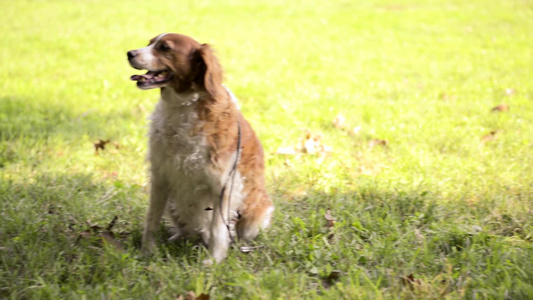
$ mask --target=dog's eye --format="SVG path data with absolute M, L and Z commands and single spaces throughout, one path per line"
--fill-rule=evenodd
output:
M 166 43 L 162 43 L 161 45 L 160 43 L 159 50 L 163 51 L 167 51 L 171 49 L 170 48 Z

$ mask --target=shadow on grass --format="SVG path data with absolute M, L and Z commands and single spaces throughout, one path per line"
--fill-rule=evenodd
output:
M 533 273 L 531 240 L 533 235 L 533 224 L 527 213 L 518 207 L 502 209 L 498 199 L 488 198 L 474 205 L 465 201 L 447 201 L 439 195 L 427 190 L 414 190 L 408 191 L 384 189 L 373 187 L 362 187 L 354 192 L 326 193 L 311 189 L 305 195 L 284 203 L 279 201 L 275 226 L 281 227 L 277 233 L 271 235 L 277 245 L 277 259 L 294 264 L 308 273 L 328 279 L 333 269 L 348 277 L 359 269 L 362 273 L 350 279 L 358 282 L 371 281 L 383 287 L 395 288 L 405 286 L 411 288 L 426 288 L 422 284 L 431 285 L 445 294 L 453 292 L 463 292 L 467 288 L 484 290 L 486 284 L 513 291 L 515 297 L 519 298 L 528 295 L 528 282 Z M 497 296 L 496 291 L 488 289 L 480 294 Z M 333 226 L 326 218 L 326 213 L 330 209 L 328 217 L 336 219 Z M 524 193 L 522 201 L 531 202 L 531 197 Z M 424 278 L 424 283 L 420 280 L 412 278 Z
M 395 291 L 402 290 L 402 278 L 415 278 L 409 288 L 417 289 L 422 281 L 434 287 L 435 291 L 459 292 L 466 288 L 483 290 L 485 285 L 514 290 L 511 294 L 517 297 L 526 295 L 527 281 L 532 275 L 532 252 L 525 236 L 514 234 L 515 242 L 509 243 L 493 224 L 496 219 L 490 219 L 492 201 L 473 207 L 465 203 L 445 202 L 440 196 L 427 191 L 392 191 L 375 187 L 362 188 L 355 191 L 325 193 L 311 188 L 305 196 L 291 200 L 278 201 L 273 227 L 256 241 L 264 246 L 257 251 L 242 256 L 237 250 L 230 250 L 227 269 L 236 264 L 245 270 L 231 270 L 253 274 L 265 270 L 279 269 L 288 274 L 299 274 L 311 282 L 329 279 L 328 291 L 336 291 L 335 281 L 341 282 L 348 286 L 354 282 L 366 282 Z M 151 264 L 168 265 L 175 268 L 198 265 L 205 250 L 192 241 L 166 242 L 171 235 L 168 224 L 164 224 L 159 232 L 158 250 L 149 260 L 141 256 L 139 251 L 143 221 L 146 210 L 146 193 L 139 185 L 123 183 L 119 185 L 96 180 L 88 173 L 71 174 L 48 173 L 18 181 L 10 179 L 0 182 L 0 197 L 2 222 L 0 226 L 0 261 L 9 272 L 0 272 L 0 296 L 32 296 L 31 291 L 25 287 L 39 285 L 39 281 L 67 286 L 74 291 L 84 286 L 105 285 L 119 274 L 133 272 L 138 276 L 156 276 L 150 268 Z M 508 211 L 513 224 L 524 224 L 520 229 L 530 233 L 531 221 L 518 212 Z M 336 222 L 330 227 L 324 216 L 328 207 Z M 274 199 L 283 199 L 284 190 L 274 192 Z M 111 241 L 101 234 L 113 232 Z M 157 276 L 166 276 L 163 268 Z M 283 285 L 283 279 L 271 284 Z M 485 295 L 495 295 L 488 288 Z M 330 280 L 332 274 L 338 274 Z
M 145 189 L 139 185 L 122 182 L 118 184 L 112 182 L 95 180 L 93 175 L 88 173 L 54 173 L 38 174 L 34 177 L 16 180 L 12 179 L 0 181 L 0 201 L 2 208 L 1 215 L 4 221 L 0 225 L 0 243 L 14 253 L 33 253 L 31 249 L 68 249 L 79 248 L 75 251 L 82 251 L 86 248 L 102 248 L 106 246 L 116 247 L 118 251 L 137 252 L 140 248 L 143 222 L 147 207 L 147 197 Z M 198 245 L 193 241 L 167 242 L 171 235 L 170 227 L 166 222 L 161 225 L 158 235 L 159 243 L 171 256 L 181 256 L 190 254 L 190 246 Z

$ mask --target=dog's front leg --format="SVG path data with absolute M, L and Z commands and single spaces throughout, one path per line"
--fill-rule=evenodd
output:
M 220 262 L 226 257 L 230 242 L 230 234 L 224 220 L 226 219 L 226 216 L 223 217 L 221 213 L 225 211 L 217 202 L 214 206 L 212 224 L 211 222 L 209 245 L 208 243 L 208 248 L 211 259 L 204 260 L 204 264 L 210 265 L 214 262 Z M 218 202 L 219 198 L 215 201 Z
M 154 234 L 157 229 L 167 202 L 169 192 L 168 187 L 164 180 L 152 176 L 151 189 L 150 202 L 148 212 L 146 216 L 145 224 L 142 241 L 142 251 L 146 256 L 152 251 L 155 246 L 155 238 Z

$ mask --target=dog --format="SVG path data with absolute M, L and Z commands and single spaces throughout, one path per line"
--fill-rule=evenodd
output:
M 236 234 L 240 240 L 250 241 L 256 237 L 260 231 L 269 227 L 274 209 L 273 203 L 265 190 L 264 161 L 262 145 L 251 127 L 241 113 L 234 95 L 223 84 L 223 72 L 211 46 L 207 44 L 201 44 L 190 37 L 174 33 L 164 33 L 151 39 L 148 46 L 127 52 L 128 63 L 135 69 L 149 71 L 143 75 L 132 75 L 131 80 L 136 81 L 139 88 L 145 90 L 159 88 L 161 96 L 151 116 L 148 159 L 150 166 L 151 184 L 149 208 L 146 217 L 142 240 L 142 253 L 149 254 L 155 246 L 155 234 L 163 213 L 172 221 L 174 233 L 171 240 L 189 237 L 200 237 L 207 246 L 210 258 L 203 262 L 209 264 L 222 261 L 227 255 L 227 251 Z

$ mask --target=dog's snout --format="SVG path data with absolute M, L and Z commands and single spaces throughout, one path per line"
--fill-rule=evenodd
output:
M 128 51 L 127 54 L 128 59 L 130 60 L 136 56 L 137 54 L 135 50 L 130 50 L 132 51 Z

